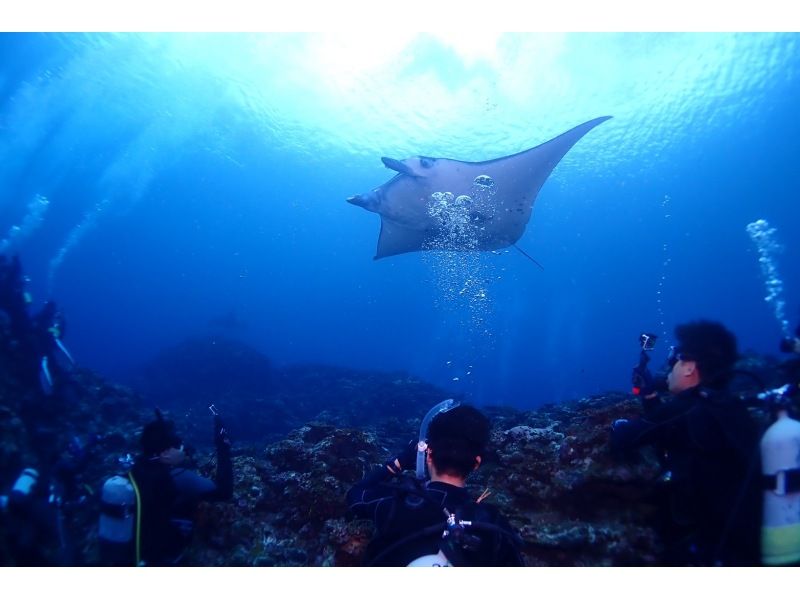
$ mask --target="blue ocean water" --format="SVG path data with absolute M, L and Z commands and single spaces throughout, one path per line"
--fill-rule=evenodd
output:
M 382 33 L 369 36 L 305 34 L 0 34 L 0 251 L 21 254 L 35 306 L 52 297 L 67 316 L 66 343 L 79 363 L 114 378 L 188 337 L 224 334 L 248 342 L 278 364 L 315 362 L 364 369 L 406 371 L 481 403 L 528 408 L 612 389 L 627 390 L 641 330 L 656 332 L 664 358 L 675 324 L 701 317 L 721 320 L 738 335 L 741 349 L 777 355 L 778 341 L 800 320 L 800 36 L 796 34 L 516 34 L 472 36 Z M 536 200 L 532 219 L 518 245 L 544 266 L 542 271 L 513 249 L 477 254 L 414 253 L 374 261 L 380 218 L 344 201 L 392 178 L 379 159 L 426 155 L 478 162 L 531 148 L 591 118 L 614 116 L 582 139 L 557 166 Z M 759 219 L 767 220 L 773 246 L 759 248 L 745 228 Z M 772 287 L 766 285 L 761 265 L 771 266 Z

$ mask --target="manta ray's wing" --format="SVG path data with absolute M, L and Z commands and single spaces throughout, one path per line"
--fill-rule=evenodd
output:
M 513 244 L 521 237 L 530 218 L 533 204 L 540 189 L 554 168 L 574 144 L 593 128 L 611 117 L 600 117 L 582 124 L 534 148 L 515 154 L 483 162 L 473 163 L 441 158 L 423 158 L 427 161 L 423 170 L 416 170 L 402 162 L 397 169 L 400 174 L 368 194 L 351 197 L 349 201 L 381 215 L 382 223 L 375 259 L 431 248 L 430 242 L 441 234 L 441 222 L 431 215 L 431 193 L 448 191 L 454 196 L 465 195 L 470 198 L 471 215 L 476 223 L 477 250 L 489 250 L 503 248 Z M 446 244 L 436 243 L 437 248 L 450 249 Z
M 481 227 L 479 237 L 479 249 L 488 250 L 504 248 L 514 244 L 521 238 L 530 219 L 534 202 L 543 185 L 555 167 L 571 148 L 589 131 L 611 117 L 601 117 L 582 124 L 534 148 L 512 155 L 484 162 L 470 164 L 464 169 L 472 176 L 488 176 L 493 183 L 489 197 L 482 206 L 475 206 L 486 218 Z
M 381 227 L 375 259 L 421 250 L 427 248 L 436 235 L 435 231 L 412 228 L 396 222 L 388 218 L 381 217 Z

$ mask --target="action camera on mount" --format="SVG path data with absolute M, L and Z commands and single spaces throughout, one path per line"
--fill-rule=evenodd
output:
M 666 388 L 666 381 L 661 378 L 655 379 L 649 370 L 647 366 L 650 360 L 648 352 L 654 350 L 658 335 L 648 332 L 640 333 L 639 340 L 639 344 L 641 348 L 638 364 L 633 368 L 632 375 L 632 394 L 647 397 L 653 395 L 658 391 Z
M 639 342 L 641 347 L 643 351 L 650 351 L 654 349 L 656 341 L 658 337 L 652 333 L 642 333 L 639 338 Z

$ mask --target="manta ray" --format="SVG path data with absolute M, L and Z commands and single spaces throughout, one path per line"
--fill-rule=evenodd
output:
M 564 155 L 588 132 L 611 117 L 603 116 L 586 122 L 540 145 L 515 154 L 481 162 L 468 162 L 451 159 L 419 156 L 400 160 L 384 157 L 382 161 L 386 167 L 399 173 L 389 181 L 367 193 L 350 197 L 346 201 L 381 215 L 381 228 L 375 259 L 422 250 L 497 250 L 513 245 L 521 238 L 530 219 L 534 202 L 543 184 Z

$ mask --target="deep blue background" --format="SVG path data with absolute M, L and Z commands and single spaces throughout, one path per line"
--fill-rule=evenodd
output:
M 333 61 L 345 40 L 299 35 L 104 35 L 0 34 L 0 238 L 22 257 L 36 305 L 52 296 L 68 317 L 66 342 L 80 363 L 114 378 L 188 336 L 226 333 L 251 343 L 277 363 L 316 362 L 368 369 L 405 370 L 484 403 L 530 406 L 628 386 L 630 368 L 637 359 L 636 336 L 645 329 L 669 336 L 675 324 L 697 317 L 720 319 L 737 333 L 742 349 L 775 354 L 783 330 L 767 302 L 756 250 L 744 227 L 760 217 L 768 220 L 784 250 L 773 257 L 784 284 L 787 319 L 792 330 L 800 317 L 800 113 L 800 37 L 796 34 L 634 34 L 508 35 L 496 39 L 497 53 L 476 58 L 434 36 L 420 36 L 383 53 L 356 48 L 342 56 L 371 58 L 367 67 Z M 480 161 L 532 147 L 592 117 L 615 116 L 582 139 L 556 169 L 540 194 L 521 246 L 545 266 L 543 272 L 516 252 L 455 257 L 416 253 L 373 261 L 380 219 L 343 201 L 389 180 L 379 157 L 421 154 Z M 445 292 L 448 284 L 468 280 L 477 266 L 488 300 Z M 242 325 L 227 331 L 212 321 L 233 312 Z M 39 219 L 29 215 L 37 193 L 49 202 Z

